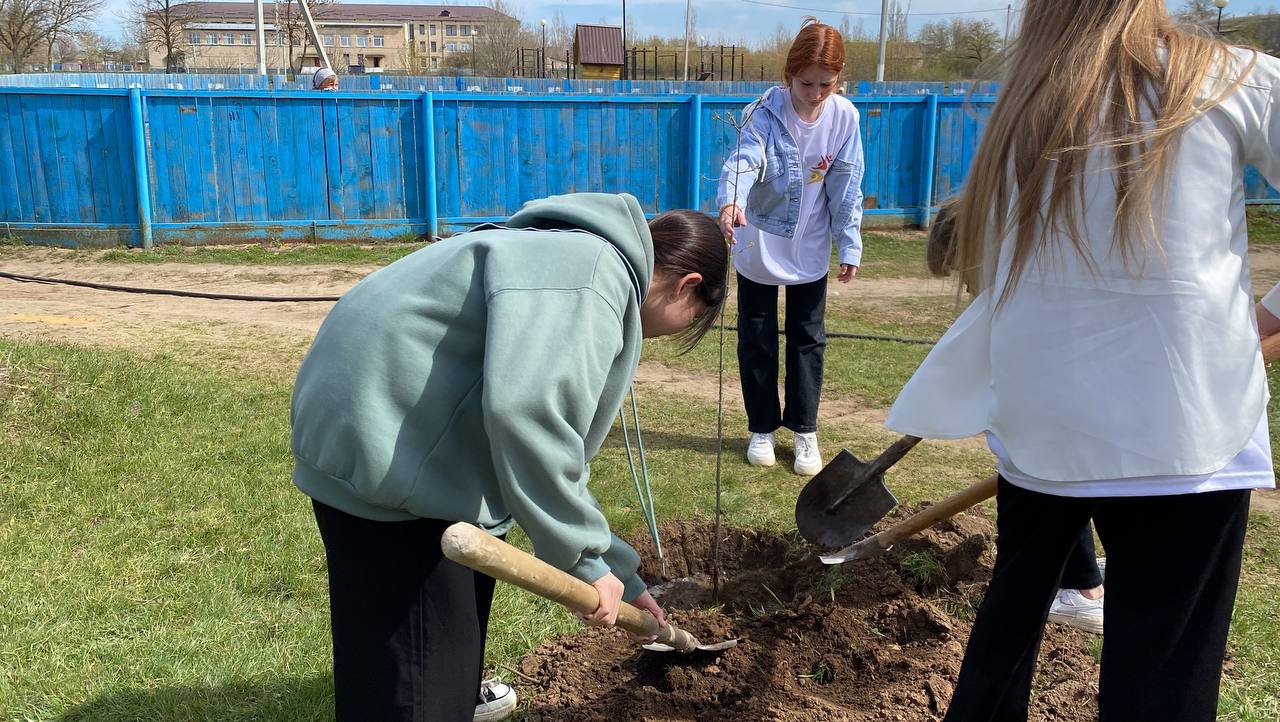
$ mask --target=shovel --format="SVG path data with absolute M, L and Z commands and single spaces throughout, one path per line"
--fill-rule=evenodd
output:
M 599 595 L 594 587 L 466 523 L 455 523 L 447 528 L 442 537 L 441 546 L 446 557 L 475 571 L 514 585 L 564 606 L 570 610 L 584 615 L 593 613 L 599 606 Z M 643 646 L 652 651 L 695 651 L 718 652 L 737 646 L 737 638 L 706 646 L 687 632 L 669 623 L 660 628 L 654 615 L 623 602 L 620 606 L 616 626 L 636 636 L 658 638 L 655 643 Z
M 996 495 L 998 477 L 993 475 L 972 485 L 870 537 L 850 545 L 834 553 L 820 556 L 820 560 L 825 564 L 840 564 L 845 562 L 874 557 L 886 551 L 902 540 L 908 538 L 937 523 Z
M 884 484 L 884 472 L 921 441 L 920 437 L 906 435 L 870 462 L 863 462 L 845 448 L 807 483 L 797 499 L 795 516 L 798 529 L 802 537 L 814 544 L 827 547 L 844 546 L 864 535 L 871 527 L 897 505 L 897 500 Z

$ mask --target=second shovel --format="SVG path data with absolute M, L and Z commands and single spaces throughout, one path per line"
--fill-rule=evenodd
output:
M 865 463 L 847 450 L 843 450 L 808 482 L 798 497 L 795 516 L 798 529 L 802 537 L 817 546 L 842 547 L 858 539 L 898 504 L 897 500 L 884 484 L 884 472 L 898 461 L 920 441 L 920 437 L 906 435 L 871 461 Z

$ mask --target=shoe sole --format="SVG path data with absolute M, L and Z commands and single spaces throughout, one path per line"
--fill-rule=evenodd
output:
M 1072 626 L 1092 633 L 1099 634 L 1103 634 L 1103 625 L 1088 619 L 1079 617 L 1059 614 L 1050 611 L 1048 617 L 1048 621 L 1063 625 Z
M 747 457 L 749 464 L 754 466 L 771 467 L 776 465 L 776 456 L 772 455 L 765 457 L 754 457 L 749 454 Z
M 504 700 L 509 698 L 510 702 L 499 707 L 489 709 L 481 713 L 476 713 L 473 717 L 473 722 L 499 722 L 507 719 L 512 716 L 516 709 L 517 703 L 514 693 L 503 698 Z
M 821 462 L 819 462 L 812 466 L 802 466 L 798 463 L 793 466 L 793 470 L 797 475 L 808 476 L 815 476 L 822 468 Z

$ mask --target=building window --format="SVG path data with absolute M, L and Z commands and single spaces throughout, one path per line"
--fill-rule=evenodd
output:
M 452 24 L 446 24 L 445 27 L 445 36 L 457 36 L 457 26 Z
M 334 36 L 330 35 L 324 35 L 323 38 L 323 44 L 326 46 L 334 46 Z
M 377 68 L 381 67 L 382 56 L 370 56 L 370 59 L 372 67 Z
M 230 45 L 234 45 L 234 37 L 232 33 L 227 33 L 223 35 L 223 44 Z
M 465 37 L 471 35 L 471 26 L 464 24 L 459 26 L 460 35 Z
M 426 31 L 423 24 L 418 24 L 418 35 L 425 35 Z M 435 25 L 431 24 L 432 34 L 434 34 L 435 30 Z
M 251 34 L 241 34 L 241 38 L 240 40 L 242 45 L 253 45 L 253 40 Z
M 438 46 L 437 41 L 430 41 L 430 52 L 434 53 L 438 52 Z
M 432 23 L 430 26 L 430 34 L 433 36 L 437 35 L 438 28 L 436 24 Z
M 351 43 L 351 39 L 350 36 L 344 35 L 339 38 L 341 47 L 350 47 Z
M 451 42 L 447 42 L 445 45 L 446 52 L 457 52 L 457 43 Z
M 218 36 L 215 34 L 208 34 L 206 37 L 206 43 L 210 45 L 218 45 Z
M 385 36 L 372 36 L 372 45 L 375 47 L 385 47 Z
M 192 32 L 187 35 L 188 44 L 192 45 L 196 45 L 200 44 L 200 37 L 199 33 Z
M 343 61 L 343 65 L 345 66 L 349 66 L 350 64 L 350 54 L 344 54 L 342 55 Z
M 421 50 L 425 50 L 426 48 L 426 41 L 419 41 L 419 49 Z M 434 47 L 434 42 L 432 44 Z
M 369 44 L 368 37 L 364 35 L 356 35 L 356 45 L 359 47 L 368 47 Z
M 357 55 L 357 64 L 361 66 L 365 66 L 365 55 L 361 53 Z
M 433 57 L 432 59 L 431 57 L 431 69 L 435 70 L 438 69 L 438 59 Z

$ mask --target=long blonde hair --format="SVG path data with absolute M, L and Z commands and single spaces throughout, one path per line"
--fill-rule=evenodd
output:
M 1198 98 L 1207 79 L 1229 70 L 1230 54 L 1225 43 L 1180 30 L 1168 14 L 1164 0 L 1027 0 L 1019 39 L 1008 57 L 1006 79 L 956 206 L 956 244 L 953 271 L 986 287 L 991 284 L 998 254 L 1003 238 L 1014 233 L 1009 279 L 1000 296 L 1002 304 L 1017 285 L 1027 267 L 1057 234 L 1065 235 L 1090 269 L 1095 269 L 1081 223 L 1085 162 L 1090 153 L 1101 148 L 1111 153 L 1116 197 L 1113 248 L 1127 262 L 1145 259 L 1150 251 L 1160 251 L 1153 206 L 1162 200 L 1152 197 L 1171 167 L 1181 129 L 1236 90 L 1244 73 L 1238 70 L 1222 91 L 1209 99 Z

